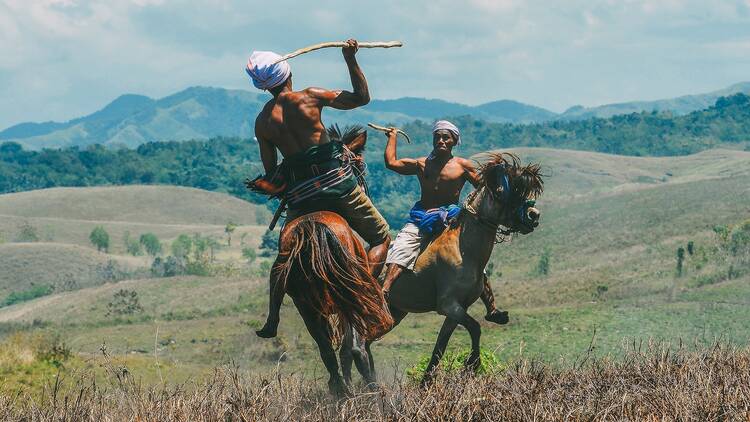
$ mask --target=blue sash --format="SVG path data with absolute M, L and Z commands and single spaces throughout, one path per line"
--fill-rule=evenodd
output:
M 459 213 L 461 209 L 458 205 L 454 204 L 447 205 L 442 207 L 425 210 L 422 206 L 421 202 L 416 202 L 410 211 L 408 222 L 415 224 L 419 229 L 422 234 L 429 235 L 435 235 L 440 233 L 447 226 L 449 221 L 456 217 Z

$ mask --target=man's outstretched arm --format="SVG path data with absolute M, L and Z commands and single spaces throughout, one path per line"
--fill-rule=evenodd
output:
M 352 85 L 353 92 L 343 90 L 339 91 L 331 91 L 318 88 L 308 88 L 306 92 L 320 101 L 320 106 L 329 106 L 336 109 L 347 110 L 362 106 L 368 104 L 370 100 L 370 95 L 366 79 L 356 60 L 355 55 L 358 49 L 356 40 L 351 39 L 347 41 L 347 46 L 342 48 L 342 52 L 348 68 Z
M 408 158 L 397 159 L 397 150 L 396 146 L 397 142 L 397 131 L 392 128 L 386 133 L 388 139 L 384 154 L 385 166 L 389 169 L 403 175 L 413 175 L 417 174 L 419 167 L 418 159 Z
M 472 161 L 467 159 L 461 159 L 461 163 L 464 169 L 464 176 L 467 181 L 475 188 L 479 187 L 480 177 Z

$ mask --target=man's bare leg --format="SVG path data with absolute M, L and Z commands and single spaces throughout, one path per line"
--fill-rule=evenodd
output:
M 488 321 L 503 325 L 508 323 L 509 319 L 507 311 L 501 311 L 496 308 L 494 296 L 486 274 L 483 274 L 483 289 L 480 298 L 485 306 L 487 311 L 485 318 Z
M 397 264 L 389 264 L 387 268 L 386 274 L 383 286 L 383 291 L 387 301 L 388 299 L 389 291 L 393 283 L 399 276 L 405 268 Z
M 368 252 L 368 261 L 370 264 L 370 271 L 373 277 L 377 279 L 380 275 L 385 264 L 387 253 L 390 243 L 390 237 L 387 237 L 384 242 L 378 245 L 372 246 Z
M 280 284 L 278 278 L 278 272 L 274 270 L 277 265 L 273 265 L 270 277 L 269 309 L 267 319 L 262 329 L 256 331 L 256 335 L 263 338 L 272 338 L 276 336 L 280 318 L 280 309 L 285 295 L 285 291 Z

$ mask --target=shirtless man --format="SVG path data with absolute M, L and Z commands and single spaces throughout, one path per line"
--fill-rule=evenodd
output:
M 386 258 L 387 269 L 383 289 L 387 296 L 392 284 L 404 270 L 413 270 L 422 245 L 422 241 L 444 229 L 448 220 L 458 215 L 460 208 L 458 204 L 461 191 L 467 180 L 476 188 L 479 182 L 477 172 L 471 161 L 451 155 L 453 147 L 460 144 L 460 133 L 457 127 L 448 121 L 443 120 L 435 123 L 433 130 L 433 150 L 428 157 L 397 159 L 396 148 L 397 135 L 394 129 L 387 133 L 388 140 L 384 155 L 386 168 L 403 175 L 417 175 L 421 189 L 421 196 L 410 212 L 410 218 L 391 245 Z M 484 287 L 481 297 L 487 311 L 486 320 L 500 324 L 508 323 L 508 313 L 496 309 L 491 288 L 485 275 Z
M 283 173 L 287 185 L 286 196 L 288 203 L 287 222 L 309 212 L 325 210 L 338 212 L 370 246 L 368 256 L 372 275 L 377 278 L 382 270 L 390 239 L 388 224 L 359 186 L 353 174 L 344 163 L 341 143 L 329 141 L 326 129 L 321 120 L 322 107 L 330 107 L 341 110 L 347 110 L 366 105 L 370 99 L 367 83 L 355 57 L 358 47 L 356 40 L 350 39 L 342 50 L 354 91 L 309 88 L 293 92 L 291 71 L 287 62 L 273 63 L 281 56 L 270 52 L 254 52 L 249 59 L 246 70 L 256 87 L 270 91 L 273 97 L 264 107 L 255 122 L 255 134 L 259 143 L 261 159 L 267 176 L 277 173 L 277 149 L 284 158 Z M 276 335 L 279 319 L 279 311 L 285 292 L 279 290 L 272 272 L 268 318 L 263 328 L 255 333 L 261 337 L 270 338 Z

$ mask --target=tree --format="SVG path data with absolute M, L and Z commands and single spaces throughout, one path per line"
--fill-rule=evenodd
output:
M 225 227 L 225 233 L 227 234 L 228 238 L 228 246 L 231 246 L 231 239 L 232 233 L 236 230 L 237 226 L 237 225 L 230 221 Z
M 96 247 L 99 252 L 103 251 L 108 252 L 109 244 L 110 240 L 109 235 L 103 227 L 104 226 L 96 226 L 90 234 L 89 238 L 92 244 Z
M 107 306 L 108 310 L 106 316 L 117 315 L 130 315 L 144 311 L 139 302 L 137 292 L 123 289 L 122 289 L 114 294 L 113 299 Z
M 140 236 L 139 242 L 144 248 L 148 254 L 155 257 L 162 252 L 162 246 L 158 238 L 155 234 L 151 233 L 145 233 Z
M 248 262 L 248 264 L 252 264 L 255 260 L 257 256 L 256 253 L 255 249 L 250 247 L 246 247 L 242 249 L 242 255 Z
M 139 256 L 143 254 L 143 249 L 142 245 L 139 241 L 134 238 L 132 238 L 129 231 L 125 231 L 123 238 L 123 241 L 126 251 L 130 254 L 134 256 Z
M 277 233 L 267 230 L 262 237 L 261 242 L 260 249 L 263 250 L 261 254 L 263 256 L 270 256 L 274 252 L 278 251 L 278 240 L 279 238 Z
M 19 232 L 16 238 L 16 242 L 39 242 L 39 237 L 37 229 L 28 222 L 24 222 L 19 228 Z
M 172 255 L 176 258 L 186 260 L 189 256 L 193 247 L 193 241 L 190 236 L 184 234 L 180 234 L 171 244 Z
M 549 250 L 545 249 L 539 259 L 536 270 L 537 275 L 543 276 L 547 276 L 550 271 L 550 261 L 551 255 Z

